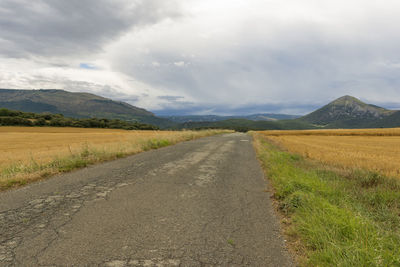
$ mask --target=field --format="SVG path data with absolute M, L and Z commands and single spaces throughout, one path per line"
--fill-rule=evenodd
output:
M 94 163 L 117 158 L 151 149 L 165 146 L 179 142 L 215 134 L 223 131 L 134 131 L 103 129 L 40 127 L 0 127 L 0 188 L 3 189 L 33 181 L 57 173 L 67 171 Z
M 261 133 L 274 143 L 278 144 L 291 152 L 332 165 L 339 167 L 358 169 L 363 169 L 381 173 L 388 176 L 400 177 L 400 128 L 392 129 L 378 129 L 356 130 L 318 130 L 296 131 L 265 131 Z
M 400 181 L 398 172 L 400 153 L 400 129 L 377 129 L 371 130 L 272 131 L 253 132 L 255 149 L 270 183 L 277 210 L 281 215 L 282 224 L 290 248 L 301 266 L 400 266 Z

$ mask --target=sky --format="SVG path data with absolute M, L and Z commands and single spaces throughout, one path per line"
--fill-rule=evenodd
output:
M 343 95 L 352 95 L 364 101 L 392 109 L 400 109 L 400 1 L 395 0 L 145 0 L 0 0 L 0 88 L 19 89 L 62 89 L 74 92 L 89 92 L 144 108 L 161 115 L 214 114 L 229 115 L 269 113 L 305 114 Z

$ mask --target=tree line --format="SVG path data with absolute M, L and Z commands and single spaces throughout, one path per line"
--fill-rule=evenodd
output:
M 62 127 L 96 128 L 124 129 L 127 130 L 156 130 L 159 128 L 153 125 L 140 123 L 141 122 L 130 122 L 117 119 L 109 119 L 87 118 L 83 119 L 69 118 L 65 117 L 61 114 L 52 114 L 48 113 L 42 114 L 27 112 L 18 111 L 1 108 L 0 111 L 0 126 L 39 126 Z

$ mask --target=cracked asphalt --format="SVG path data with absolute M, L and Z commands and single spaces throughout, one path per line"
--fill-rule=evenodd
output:
M 284 240 L 280 233 L 278 220 L 275 216 L 263 174 L 255 155 L 249 135 L 235 133 L 209 137 L 139 154 L 122 159 L 87 168 L 0 194 L 0 266 L 292 266 L 293 262 L 286 249 Z

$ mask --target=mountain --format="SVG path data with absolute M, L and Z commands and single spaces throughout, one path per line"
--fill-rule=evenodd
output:
M 379 120 L 376 120 L 369 123 L 366 123 L 365 127 L 370 128 L 391 128 L 400 127 L 400 111 L 394 111 L 394 112 L 387 116 Z
M 226 120 L 233 119 L 245 119 L 255 121 L 271 121 L 282 120 L 293 119 L 301 117 L 297 115 L 277 114 L 271 114 L 255 114 L 239 116 L 229 116 L 207 115 L 198 115 L 166 116 L 162 116 L 162 117 L 178 123 L 195 122 L 213 122 Z
M 395 113 L 397 111 L 388 110 L 371 104 L 367 104 L 352 96 L 343 96 L 315 111 L 307 115 L 300 118 L 301 121 L 327 128 L 351 128 L 374 127 Z
M 27 90 L 5 89 L 0 89 L 0 107 L 27 112 L 62 114 L 67 117 L 78 118 L 96 118 L 119 119 L 129 121 L 141 121 L 139 122 L 154 124 L 161 127 L 173 125 L 173 123 L 166 119 L 156 117 L 154 114 L 144 109 L 136 107 L 124 102 L 116 101 L 88 93 L 75 93 L 62 90 Z
M 28 112 L 62 114 L 66 117 L 77 118 L 95 118 L 118 119 L 130 122 L 138 122 L 156 125 L 161 128 L 183 129 L 216 128 L 223 128 L 241 130 L 277 130 L 325 128 L 357 128 L 400 127 L 400 111 L 389 110 L 373 105 L 365 103 L 351 96 L 343 96 L 315 111 L 305 116 L 298 118 L 294 115 L 276 114 L 256 114 L 244 116 L 227 116 L 207 115 L 158 117 L 148 111 L 123 102 L 113 100 L 87 93 L 74 93 L 61 90 L 22 90 L 0 89 L 0 108 L 4 108 Z
M 400 111 L 388 110 L 371 104 L 367 104 L 352 96 L 343 96 L 315 111 L 305 116 L 295 119 L 287 120 L 265 121 L 256 121 L 244 119 L 231 119 L 219 121 L 205 122 L 185 122 L 179 127 L 192 129 L 207 128 L 224 128 L 238 130 L 284 130 L 317 129 L 354 128 L 381 128 L 400 127 Z
M 224 116 L 212 115 L 175 115 L 173 116 L 161 116 L 161 117 L 172 121 L 177 123 L 196 122 L 210 122 L 221 121 L 227 119 L 229 119 L 228 118 Z
M 277 114 L 271 113 L 268 113 L 264 114 L 254 114 L 240 117 L 242 118 L 255 121 L 267 121 L 286 120 L 290 120 L 295 119 L 301 117 L 300 115 L 279 114 Z
M 238 131 L 259 130 L 291 130 L 295 129 L 300 130 L 311 129 L 315 129 L 316 127 L 306 122 L 298 120 L 288 120 L 266 121 L 256 121 L 244 119 L 229 119 L 227 120 L 218 121 L 210 122 L 187 122 L 179 125 L 179 128 L 188 129 L 204 129 L 209 128 L 226 129 L 230 129 Z

